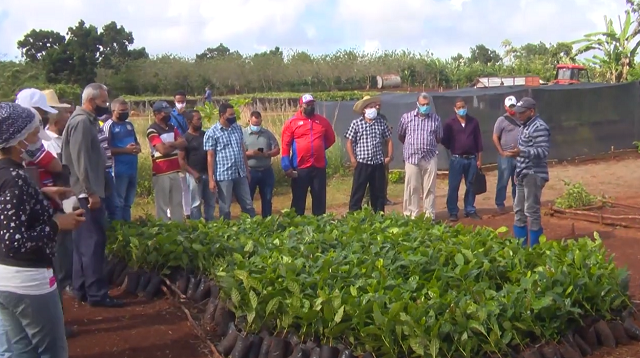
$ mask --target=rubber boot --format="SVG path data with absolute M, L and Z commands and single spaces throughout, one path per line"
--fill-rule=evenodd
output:
M 514 225 L 513 228 L 514 237 L 517 239 L 521 240 L 523 248 L 527 246 L 527 242 L 528 232 L 527 226 L 518 226 Z
M 543 228 L 541 227 L 540 229 L 536 230 L 530 230 L 529 233 L 529 237 L 530 245 L 531 247 L 536 245 L 539 244 L 539 240 L 543 233 Z

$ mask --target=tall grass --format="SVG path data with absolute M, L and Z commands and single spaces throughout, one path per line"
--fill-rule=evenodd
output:
M 151 157 L 148 142 L 146 139 L 146 130 L 151 123 L 152 119 L 145 117 L 131 118 L 131 121 L 134 125 L 137 135 L 141 144 L 142 150 L 139 156 L 138 173 L 138 181 L 137 196 L 144 198 L 149 198 L 153 196 L 153 188 L 151 182 Z M 251 111 L 256 110 L 261 112 L 263 119 L 263 127 L 271 131 L 281 144 L 281 131 L 284 124 L 295 112 L 297 109 L 286 104 L 278 105 L 260 105 L 248 106 L 241 109 L 241 115 L 238 122 L 241 126 L 245 127 L 249 124 L 249 120 Z M 328 178 L 347 175 L 349 170 L 346 159 L 346 153 L 341 140 L 341 133 L 336 133 L 336 143 L 326 152 L 327 160 L 327 174 Z M 281 156 L 272 159 L 272 164 L 276 178 L 276 186 L 284 186 L 288 185 L 290 181 L 284 174 L 280 166 Z M 338 114 L 337 111 L 328 120 L 334 125 Z

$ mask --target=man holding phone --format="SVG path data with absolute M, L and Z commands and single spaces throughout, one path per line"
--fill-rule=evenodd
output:
M 253 111 L 250 115 L 250 125 L 244 129 L 243 134 L 244 144 L 247 151 L 246 154 L 250 171 L 250 181 L 249 185 L 251 198 L 253 198 L 257 189 L 259 190 L 261 201 L 261 215 L 266 218 L 272 214 L 272 200 L 275 183 L 275 176 L 270 160 L 281 152 L 276 137 L 268 129 L 261 127 L 262 119 L 260 111 Z

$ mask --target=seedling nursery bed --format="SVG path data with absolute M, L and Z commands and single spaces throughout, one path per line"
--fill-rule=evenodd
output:
M 601 200 L 597 205 L 574 209 L 565 209 L 554 206 L 550 208 L 550 215 L 555 217 L 597 223 L 603 225 L 631 228 L 640 228 L 640 206 L 629 205 L 608 200 Z
M 545 241 L 532 248 L 523 248 L 516 239 L 498 237 L 508 229 L 473 228 L 435 223 L 423 218 L 414 220 L 395 214 L 379 215 L 364 211 L 346 216 L 299 217 L 290 212 L 268 218 L 243 218 L 237 221 L 168 223 L 146 220 L 130 223 L 116 223 L 111 227 L 107 271 L 112 283 L 123 286 L 129 293 L 141 293 L 152 299 L 161 288 L 178 298 L 201 337 L 207 341 L 216 357 L 253 358 L 452 357 L 474 357 L 570 358 L 588 356 L 600 347 L 614 347 L 640 340 L 637 316 L 628 297 L 629 277 L 627 271 L 616 267 L 599 238 L 561 241 Z

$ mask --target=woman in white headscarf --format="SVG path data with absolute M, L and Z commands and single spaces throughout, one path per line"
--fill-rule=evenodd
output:
M 35 110 L 12 103 L 0 103 L 0 352 L 12 356 L 16 352 L 36 357 L 67 358 L 68 354 L 62 310 L 52 269 L 52 260 L 55 253 L 57 231 L 62 230 L 74 230 L 84 219 L 82 210 L 66 214 L 54 214 L 51 204 L 42 194 L 58 202 L 70 194 L 70 189 L 53 187 L 39 189 L 36 183 L 26 174 L 22 157 L 29 146 L 39 142 L 40 118 Z

